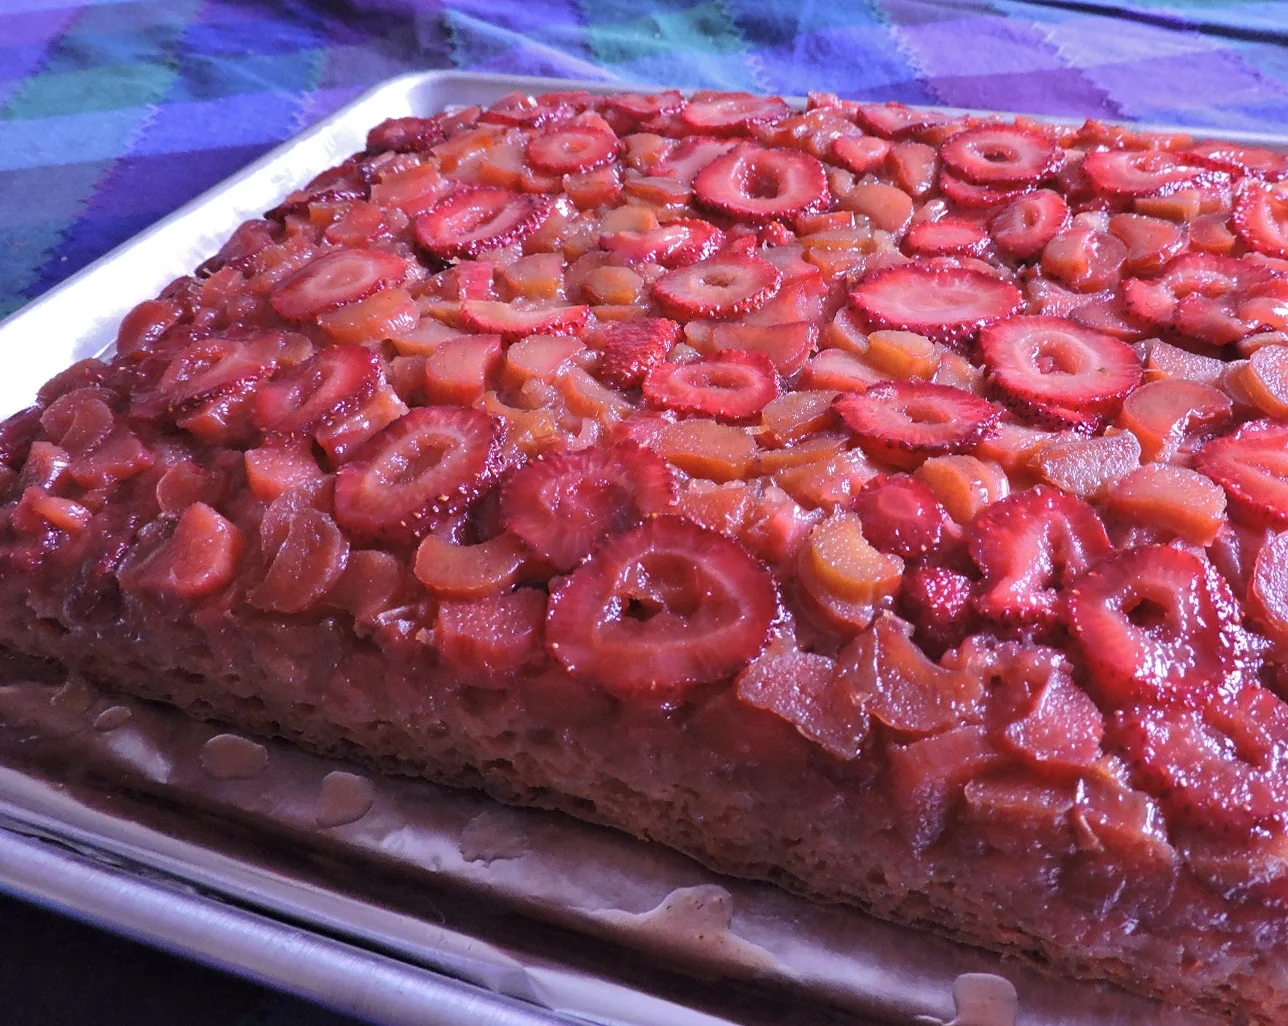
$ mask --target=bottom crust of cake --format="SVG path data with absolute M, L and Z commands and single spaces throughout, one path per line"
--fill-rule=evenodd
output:
M 1288 989 L 1284 962 L 1288 925 L 1276 909 L 1222 898 L 1195 881 L 1185 867 L 1130 865 L 1116 852 L 1076 850 L 1050 825 L 961 816 L 928 846 L 917 843 L 917 829 L 890 800 L 878 769 L 832 759 L 782 721 L 736 702 L 727 688 L 675 709 L 634 708 L 551 669 L 509 681 L 505 687 L 452 683 L 423 644 L 377 645 L 338 621 L 294 623 L 212 607 L 184 614 L 120 600 L 108 616 L 70 616 L 66 592 L 37 595 L 16 579 L 0 580 L 0 642 L 31 656 L 50 658 L 98 683 L 260 735 L 283 737 L 322 754 L 350 757 L 385 773 L 406 774 L 456 786 L 481 788 L 502 802 L 558 810 L 679 849 L 720 873 L 773 882 L 816 901 L 854 905 L 879 917 L 1013 956 L 1062 975 L 1117 982 L 1130 990 L 1255 1026 L 1288 1021 Z

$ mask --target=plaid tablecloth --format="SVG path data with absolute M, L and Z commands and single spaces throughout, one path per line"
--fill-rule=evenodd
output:
M 439 67 L 795 93 L 821 88 L 852 97 L 1288 132 L 1288 1 L 1195 0 L 1117 6 L 1096 0 L 1031 3 L 1012 0 L 320 0 L 97 0 L 0 0 L 0 315 L 4 315 L 376 82 L 405 70 Z
M 644 0 L 227 0 L 0 0 L 0 315 L 9 313 L 189 199 L 372 85 L 402 71 L 438 67 L 790 93 L 829 89 L 846 96 L 1288 133 L 1288 3 L 1226 0 L 1141 1 L 1127 8 L 1098 0 Z M 178 998 L 158 997 L 157 978 L 175 971 L 136 950 L 26 912 L 21 936 L 4 930 L 8 949 L 0 959 L 0 994 L 5 1022 L 133 1022 L 138 1026 L 196 1019 L 192 1002 L 175 1019 Z M 321 1023 L 323 1013 L 228 986 L 202 1000 L 214 1021 L 250 1024 Z M 78 977 L 97 974 L 105 1006 L 76 1019 L 75 1004 L 28 1000 L 75 984 L 65 957 L 71 947 Z M 141 980 L 133 1006 L 112 1008 L 121 976 Z M 214 987 L 203 979 L 175 986 Z

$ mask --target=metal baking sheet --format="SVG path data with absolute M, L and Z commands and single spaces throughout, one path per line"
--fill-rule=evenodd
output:
M 384 778 L 280 744 L 241 738 L 148 704 L 99 694 L 84 686 L 14 681 L 0 686 L 0 888 L 383 1023 L 524 1024 L 586 1022 L 625 1026 L 870 1022 L 1010 1026 L 1200 1025 L 1211 1020 L 1130 997 L 1111 987 L 1054 980 L 1010 962 L 843 909 L 815 906 L 767 886 L 717 876 L 675 853 L 557 815 L 506 808 L 483 797 L 415 781 Z M 28 405 L 40 383 L 73 361 L 107 351 L 122 314 L 216 251 L 233 228 L 363 145 L 366 129 L 383 119 L 491 101 L 514 89 L 617 91 L 617 84 L 428 71 L 393 79 L 262 159 L 0 323 L 0 352 L 9 353 L 0 416 Z M 1225 138 L 1288 151 L 1288 138 L 1231 133 Z

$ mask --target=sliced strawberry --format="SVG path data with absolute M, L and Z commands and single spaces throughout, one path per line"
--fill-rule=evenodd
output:
M 1160 272 L 1188 246 L 1188 238 L 1184 226 L 1159 218 L 1132 213 L 1116 214 L 1110 219 L 1109 230 L 1127 245 L 1128 250 L 1124 265 L 1124 273 L 1149 276 Z
M 780 374 L 790 375 L 800 370 L 808 357 L 817 348 L 818 330 L 812 323 L 796 321 L 766 325 L 746 323 L 716 324 L 711 341 L 719 352 L 744 351 L 763 355 L 769 359 Z
M 477 256 L 484 251 L 525 240 L 542 226 L 554 210 L 554 203 L 549 197 L 517 194 L 501 188 L 480 186 L 461 188 L 438 202 L 415 220 L 416 237 L 421 246 L 434 256 L 443 260 Z
M 1288 178 L 1288 155 L 1254 147 L 1249 147 L 1221 140 L 1207 140 L 1192 144 L 1189 149 L 1180 154 L 1183 159 L 1235 175 L 1260 178 L 1273 182 Z
M 980 350 L 993 382 L 1021 413 L 1053 407 L 1092 415 L 1112 412 L 1124 397 L 1140 384 L 1143 372 L 1138 354 L 1123 342 L 1065 319 L 1040 316 L 1016 316 L 985 328 L 980 334 Z
M 981 255 L 988 246 L 989 235 L 979 223 L 958 217 L 950 216 L 937 221 L 923 221 L 912 225 L 904 239 L 905 249 L 913 256 L 922 256 Z
M 611 132 L 587 126 L 569 125 L 548 131 L 529 140 L 526 151 L 529 162 L 538 170 L 554 174 L 567 174 L 589 171 L 611 163 L 621 150 L 621 144 Z
M 855 174 L 861 176 L 875 171 L 882 166 L 891 150 L 891 145 L 886 139 L 870 136 L 843 135 L 834 140 L 831 146 L 831 157 Z
M 933 645 L 943 647 L 959 645 L 966 637 L 975 621 L 973 606 L 976 585 L 968 577 L 950 568 L 932 565 L 921 565 L 909 570 L 905 575 L 900 597 L 902 610 L 918 631 L 919 637 Z
M 776 294 L 782 282 L 782 273 L 776 266 L 754 255 L 716 257 L 669 271 L 653 284 L 653 294 L 664 310 L 682 319 L 699 318 L 727 318 L 757 310 Z
M 1235 232 L 1249 247 L 1259 253 L 1278 258 L 1288 258 L 1288 186 L 1283 184 L 1269 185 L 1247 182 L 1239 192 L 1231 222 Z
M 747 144 L 713 160 L 696 175 L 693 185 L 697 199 L 705 206 L 742 221 L 762 223 L 775 219 L 788 219 L 826 209 L 832 200 L 824 167 L 815 157 L 797 150 L 763 148 Z
M 1288 707 L 1273 694 L 1260 687 L 1248 687 L 1231 698 L 1219 697 L 1202 710 L 1139 708 L 1121 711 L 1114 720 L 1114 736 L 1143 777 L 1147 788 L 1156 794 L 1173 815 L 1220 838 L 1223 843 L 1261 828 L 1282 832 L 1288 800 L 1288 775 L 1283 768 L 1288 749 Z
M 374 154 L 390 151 L 402 153 L 426 151 L 446 140 L 442 117 L 402 117 L 388 119 L 371 129 L 367 136 L 367 153 Z
M 852 113 L 859 125 L 867 131 L 886 139 L 900 139 L 920 136 L 937 127 L 950 125 L 954 122 L 950 116 L 933 111 L 909 107 L 901 103 L 891 102 L 882 104 L 856 104 L 846 107 L 847 112 Z
M 648 164 L 650 174 L 687 185 L 692 183 L 696 175 L 713 160 L 730 151 L 737 144 L 730 140 L 713 138 L 706 136 L 691 136 L 670 143 L 662 153 Z
M 497 124 L 535 128 L 552 121 L 569 117 L 575 114 L 575 108 L 563 102 L 559 94 L 551 94 L 547 97 L 537 97 L 516 91 L 501 98 L 480 116 L 481 121 Z
M 872 329 L 891 328 L 916 332 L 946 345 L 963 346 L 969 343 L 983 326 L 1008 317 L 1022 307 L 1022 293 L 1015 285 L 975 269 L 960 267 L 930 267 L 916 262 L 868 274 L 850 294 L 851 303 L 866 316 Z
M 630 263 L 657 263 L 668 268 L 681 267 L 711 257 L 725 245 L 725 235 L 721 230 L 708 222 L 697 218 L 679 218 L 646 232 L 626 231 L 602 234 L 598 240 L 602 248 L 623 257 Z
M 502 516 L 505 527 L 561 573 L 573 569 L 602 539 L 673 507 L 678 493 L 674 473 L 666 462 L 651 451 L 626 441 L 607 448 L 593 448 L 570 454 L 551 454 L 532 461 L 515 473 L 503 488 L 501 502 Z
M 621 389 L 638 387 L 650 369 L 663 361 L 679 339 L 680 326 L 667 318 L 642 317 L 604 324 L 598 330 L 595 343 L 601 351 L 600 375 L 606 383 Z
M 1148 704 L 1200 702 L 1232 684 L 1240 671 L 1246 643 L 1238 624 L 1239 610 L 1225 582 L 1205 560 L 1180 548 L 1153 545 L 1117 553 L 1089 571 L 1067 594 L 1067 624 L 1081 651 L 1102 706 L 1121 707 L 1143 701 Z
M 252 409 L 252 421 L 263 432 L 284 435 L 306 433 L 318 426 L 339 420 L 354 410 L 373 394 L 384 380 L 380 359 L 370 351 L 358 346 L 337 345 L 326 348 L 260 388 L 255 396 Z
M 470 300 L 461 303 L 461 317 L 468 326 L 477 332 L 501 336 L 507 342 L 513 342 L 527 336 L 537 334 L 560 335 L 579 334 L 586 325 L 591 309 L 585 305 L 530 305 L 518 301 Z
M 995 208 L 1012 202 L 1032 190 L 1032 186 L 1021 186 L 1013 187 L 980 185 L 968 182 L 942 169 L 939 176 L 939 187 L 945 198 L 962 208 L 983 210 Z
M 638 120 L 645 120 L 653 117 L 677 114 L 683 109 L 685 102 L 683 95 L 678 90 L 670 90 L 654 94 L 628 93 L 613 94 L 605 99 L 608 109 Z
M 712 357 L 686 363 L 660 363 L 650 369 L 643 383 L 643 394 L 654 406 L 682 413 L 710 415 L 725 421 L 741 421 L 758 415 L 765 405 L 779 395 L 779 381 L 773 362 L 764 354 L 728 349 Z
M 897 474 L 887 477 L 878 477 L 868 482 L 854 498 L 852 507 L 862 522 L 863 536 L 879 551 L 911 560 L 920 560 L 940 549 L 953 526 L 952 520 L 929 487 L 922 482 L 906 474 Z
M 1221 485 L 1226 491 L 1232 514 L 1241 521 L 1254 526 L 1266 525 L 1279 529 L 1288 528 L 1288 425 L 1268 420 L 1259 420 L 1246 425 L 1233 434 L 1209 442 L 1198 455 L 1196 468 Z
M 1012 187 L 1035 184 L 1050 176 L 1060 164 L 1061 150 L 1053 139 L 1037 131 L 1006 124 L 977 126 L 955 134 L 942 145 L 940 154 L 945 164 L 964 180 L 976 185 Z
M 1099 515 L 1084 501 L 1050 487 L 1041 486 L 1005 497 L 987 507 L 970 526 L 970 553 L 984 576 L 975 609 L 985 618 L 1018 625 L 1051 626 L 1059 616 L 1065 589 L 1090 567 L 1113 551 Z
M 245 267 L 255 255 L 280 241 L 283 232 L 281 223 L 266 219 L 254 219 L 242 222 L 216 254 L 198 266 L 197 277 L 209 276 L 225 266 Z M 156 307 L 166 301 L 148 300 L 133 312 L 122 322 L 121 333 L 127 343 L 124 347 L 118 339 L 118 349 L 125 351 L 139 346 L 141 332 L 129 321 L 145 311 L 153 317 L 160 312 Z M 170 325 L 161 328 L 154 322 L 147 333 L 154 342 Z
M 464 510 L 491 485 L 501 466 L 501 426 L 495 419 L 475 409 L 430 406 L 415 408 L 371 438 L 337 474 L 335 490 L 335 519 L 355 538 L 399 544 L 418 539 L 443 520 Z
M 312 348 L 305 338 L 291 333 L 264 331 L 245 339 L 211 338 L 199 341 L 182 349 L 171 361 L 157 383 L 157 392 L 171 412 L 183 412 L 209 399 L 247 393 L 259 383 L 273 374 L 279 360 L 291 356 L 291 349 L 303 356 Z M 140 404 L 135 411 L 146 409 Z M 49 408 L 52 413 L 57 402 Z
M 693 96 L 679 113 L 680 120 L 693 132 L 723 137 L 748 134 L 751 128 L 788 117 L 793 112 L 781 98 L 732 92 Z
M 1082 170 L 1098 195 L 1113 198 L 1125 198 L 1168 195 L 1177 191 L 1222 179 L 1222 174 L 1167 151 L 1159 150 L 1099 150 L 1088 152 L 1082 164 Z
M 571 674 L 626 698 L 637 696 L 671 700 L 694 684 L 719 682 L 740 670 L 763 650 L 772 625 L 780 615 L 777 591 L 772 575 L 734 540 L 678 517 L 662 515 L 608 539 L 586 562 L 552 591 L 546 625 L 548 650 Z
M 286 320 L 295 321 L 309 320 L 322 313 L 365 298 L 387 286 L 401 282 L 407 274 L 407 261 L 395 253 L 365 248 L 352 248 L 327 252 L 311 261 L 276 287 L 269 299 L 275 311 Z
M 835 402 L 835 409 L 871 455 L 888 459 L 900 449 L 923 457 L 959 452 L 970 447 L 986 435 L 1001 413 L 1000 408 L 984 399 L 958 388 L 917 381 L 890 381 L 874 385 L 864 394 L 845 394 Z
M 1027 261 L 1039 256 L 1048 243 L 1068 225 L 1069 209 L 1065 198 L 1059 193 L 1049 189 L 1040 189 L 1012 201 L 990 221 L 990 231 L 997 249 L 1004 255 L 1016 260 Z

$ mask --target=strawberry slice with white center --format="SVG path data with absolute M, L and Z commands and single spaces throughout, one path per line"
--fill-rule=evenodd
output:
M 1210 441 L 1198 455 L 1195 467 L 1223 487 L 1229 500 L 1231 512 L 1237 519 L 1252 526 L 1268 526 L 1278 529 L 1288 528 L 1288 425 L 1268 420 L 1260 420 L 1245 425 L 1233 434 Z
M 501 98 L 482 114 L 480 120 L 491 123 L 531 128 L 535 128 L 553 121 L 568 118 L 575 114 L 575 107 L 564 102 L 559 93 L 538 97 L 516 91 Z
M 415 220 L 416 237 L 422 247 L 432 255 L 443 260 L 477 256 L 482 252 L 525 240 L 542 226 L 554 210 L 555 204 L 549 197 L 517 194 L 501 188 L 481 186 L 461 188 L 444 198 Z
M 311 261 L 276 287 L 270 298 L 271 305 L 280 316 L 289 321 L 307 321 L 324 312 L 367 298 L 387 286 L 403 282 L 407 272 L 407 260 L 391 252 L 366 248 L 351 248 L 327 252 Z
M 748 134 L 753 126 L 763 125 L 789 117 L 792 113 L 791 109 L 781 98 L 732 92 L 694 95 L 680 112 L 680 119 L 691 131 L 722 137 Z
M 1110 150 L 1088 152 L 1082 164 L 1082 171 L 1098 195 L 1113 198 L 1127 198 L 1169 195 L 1182 189 L 1225 180 L 1228 176 L 1170 152 L 1161 150 Z
M 1180 155 L 1184 159 L 1241 177 L 1248 176 L 1275 182 L 1288 177 L 1288 155 L 1259 148 L 1243 146 L 1221 140 L 1207 140 L 1195 143 Z
M 593 448 L 574 453 L 545 455 L 528 463 L 512 476 L 502 491 L 501 512 L 505 528 L 524 541 L 530 549 L 560 572 L 572 570 L 603 538 L 637 524 L 646 517 L 674 508 L 678 491 L 673 470 L 660 456 L 631 442 L 624 441 L 607 448 Z
M 753 255 L 730 254 L 671 270 L 656 281 L 652 289 L 654 297 L 664 311 L 681 319 L 703 318 L 707 319 L 726 318 L 748 313 L 760 308 L 777 293 L 782 283 L 782 272 L 772 263 Z
M 923 482 L 905 473 L 871 479 L 855 497 L 851 506 L 862 522 L 863 536 L 877 550 L 909 560 L 920 560 L 937 551 L 953 531 L 951 519 L 930 488 Z
M 272 374 L 288 349 L 296 349 L 300 355 L 307 354 L 312 346 L 303 337 L 292 333 L 264 331 L 245 339 L 212 338 L 199 341 L 181 350 L 170 363 L 157 384 L 157 391 L 172 413 L 188 409 L 209 399 L 246 393 Z M 66 441 L 59 443 L 68 448 Z
M 587 305 L 549 305 L 527 304 L 520 301 L 468 300 L 461 303 L 461 316 L 465 323 L 476 332 L 501 336 L 504 341 L 513 342 L 530 335 L 571 335 L 580 333 L 586 327 L 590 311 Z
M 925 221 L 912 225 L 904 239 L 904 246 L 910 255 L 926 257 L 964 255 L 978 256 L 983 254 L 989 244 L 989 235 L 979 223 L 958 217 L 949 216 L 937 221 Z
M 1103 561 L 1083 576 L 1067 594 L 1066 621 L 1090 671 L 1093 692 L 1104 706 L 1120 707 L 1142 702 L 1150 704 L 1186 704 L 1203 701 L 1236 682 L 1246 660 L 1246 639 L 1238 625 L 1239 609 L 1223 579 L 1204 559 L 1180 548 L 1154 545 L 1121 552 Z
M 772 626 L 781 614 L 777 589 L 771 574 L 734 540 L 677 516 L 660 516 L 608 539 L 587 561 L 551 592 L 545 634 L 549 651 L 573 676 L 621 696 L 673 701 L 693 685 L 722 681 L 736 673 L 762 652 Z
M 1060 164 L 1061 150 L 1053 139 L 1037 131 L 1013 125 L 998 124 L 975 127 L 955 134 L 943 144 L 940 151 L 941 159 L 961 178 L 976 185 L 1013 187 L 1038 183 L 1052 174 Z
M 773 362 L 765 354 L 738 350 L 727 350 L 715 356 L 687 363 L 661 363 L 649 370 L 643 382 L 643 394 L 653 406 L 682 413 L 710 415 L 724 421 L 741 421 L 755 416 L 780 393 L 779 381 Z
M 831 145 L 831 157 L 856 175 L 863 175 L 874 172 L 883 166 L 891 150 L 890 142 L 880 137 L 852 135 L 844 135 L 835 139 Z
M 930 267 L 915 262 L 867 275 L 850 294 L 851 303 L 866 317 L 871 329 L 894 329 L 912 331 L 949 346 L 962 347 L 972 341 L 982 327 L 1010 316 L 1023 305 L 1022 293 L 1014 284 L 976 269 L 961 267 Z
M 1249 247 L 1259 253 L 1278 258 L 1288 258 L 1288 183 L 1269 185 L 1248 181 L 1239 192 L 1231 222 L 1235 232 Z
M 678 218 L 648 232 L 623 231 L 602 234 L 599 238 L 600 247 L 619 256 L 631 264 L 657 263 L 667 268 L 681 267 L 711 257 L 725 245 L 725 235 L 720 229 L 704 220 L 696 218 Z
M 616 136 L 605 130 L 587 126 L 570 125 L 546 132 L 531 139 L 526 151 L 529 162 L 538 170 L 554 174 L 567 174 L 589 171 L 611 163 L 622 149 Z
M 1120 711 L 1113 723 L 1113 736 L 1144 780 L 1144 786 L 1155 794 L 1173 816 L 1228 843 L 1234 837 L 1244 837 L 1261 827 L 1280 834 L 1288 807 L 1288 709 L 1280 699 L 1262 687 L 1248 686 L 1232 698 L 1218 697 L 1201 710 L 1143 707 Z
M 1044 485 L 1003 498 L 987 507 L 970 526 L 970 554 L 985 577 L 975 604 L 980 616 L 1007 624 L 1049 627 L 1059 617 L 1064 590 L 1091 566 L 1113 550 L 1099 515 L 1083 500 Z
M 678 90 L 670 90 L 653 94 L 625 93 L 608 96 L 605 103 L 608 109 L 638 120 L 645 120 L 657 116 L 667 116 L 677 114 L 683 109 L 685 102 L 683 95 Z
M 446 519 L 467 509 L 494 481 L 502 466 L 502 429 L 498 420 L 472 408 L 426 406 L 415 408 L 371 438 L 336 475 L 334 503 L 336 520 L 354 539 L 404 545 L 418 539 Z
M 648 371 L 664 360 L 679 339 L 680 328 L 677 323 L 665 318 L 638 318 L 606 323 L 597 330 L 594 344 L 601 350 L 600 376 L 605 382 L 619 389 L 639 387 Z
M 1067 202 L 1061 194 L 1049 189 L 1040 189 L 1012 201 L 991 220 L 989 227 L 996 247 L 1004 255 L 1014 260 L 1027 261 L 1039 256 L 1048 243 L 1068 226 L 1070 213 Z
M 758 224 L 777 219 L 787 219 L 819 211 L 830 205 L 832 200 L 824 167 L 818 159 L 799 150 L 765 148 L 747 145 L 715 159 L 698 173 L 693 184 L 697 199 L 705 206 L 739 220 Z
M 884 456 L 887 450 L 900 450 L 926 456 L 961 452 L 983 438 L 1000 417 L 1001 407 L 960 388 L 919 381 L 897 380 L 876 384 L 864 393 L 843 395 L 835 403 L 835 410 L 871 455 Z
M 944 197 L 957 206 L 968 209 L 989 210 L 1009 203 L 1031 191 L 1033 186 L 995 186 L 981 185 L 968 182 L 944 169 L 939 173 L 939 185 Z
M 335 345 L 324 349 L 260 388 L 254 398 L 251 420 L 260 431 L 280 435 L 292 435 L 306 433 L 319 426 L 337 421 L 353 411 L 374 394 L 384 380 L 382 366 L 378 356 L 365 348 L 346 345 Z
M 1016 316 L 985 328 L 980 335 L 980 351 L 995 385 L 1018 411 L 1025 413 L 1035 408 L 1056 407 L 1085 413 L 1100 414 L 1111 412 L 1141 382 L 1143 371 L 1138 354 L 1130 346 L 1114 338 L 1062 318 L 1041 316 Z

